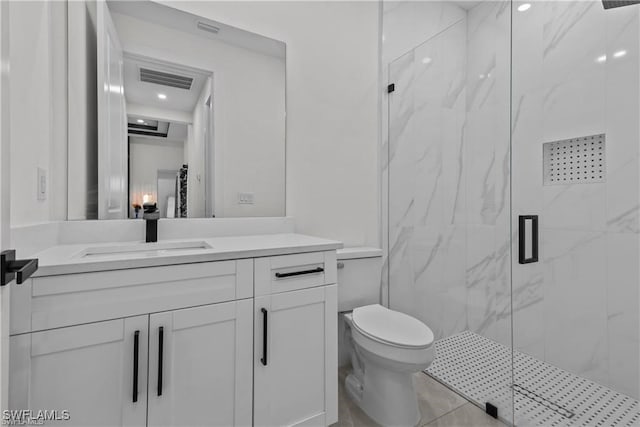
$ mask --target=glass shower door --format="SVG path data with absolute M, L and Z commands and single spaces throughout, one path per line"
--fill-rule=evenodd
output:
M 513 2 L 512 112 L 512 142 L 513 310 L 515 419 L 516 425 L 589 426 L 639 426 L 639 331 L 638 308 L 639 266 L 639 201 L 640 79 L 640 4 L 607 9 L 601 1 L 546 1 L 538 2 Z M 537 215 L 539 224 L 537 233 L 523 216 Z M 539 240 L 537 259 L 531 243 L 536 233 Z
M 389 82 L 394 85 L 389 97 L 389 150 L 388 179 L 389 257 L 388 279 L 390 308 L 413 315 L 428 325 L 435 334 L 436 358 L 426 372 L 438 380 L 509 423 L 513 421 L 511 317 L 510 142 L 510 41 L 511 3 L 507 1 L 487 1 L 468 10 L 465 17 L 392 62 L 389 68 Z

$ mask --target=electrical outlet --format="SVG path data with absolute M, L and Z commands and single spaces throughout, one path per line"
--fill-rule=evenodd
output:
M 38 168 L 37 171 L 38 175 L 37 180 L 37 200 L 41 201 L 46 200 L 47 196 L 47 177 L 46 172 L 43 168 Z
M 250 192 L 239 192 L 238 195 L 238 204 L 254 204 L 254 193 Z

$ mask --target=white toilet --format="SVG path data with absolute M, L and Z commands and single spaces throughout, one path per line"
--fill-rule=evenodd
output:
M 434 357 L 433 334 L 427 325 L 408 315 L 378 305 L 380 290 L 381 252 L 376 249 L 362 248 L 350 248 L 338 251 L 338 293 L 339 311 L 344 312 L 345 328 L 342 347 L 348 347 L 353 370 L 345 379 L 345 387 L 350 398 L 370 417 L 383 426 L 415 426 L 421 418 L 417 397 L 412 380 L 412 374 L 428 368 Z

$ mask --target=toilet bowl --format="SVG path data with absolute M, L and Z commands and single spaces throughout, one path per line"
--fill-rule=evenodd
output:
M 417 398 L 411 375 L 428 367 L 434 357 L 433 334 L 427 325 L 408 315 L 388 309 L 378 304 L 384 297 L 385 293 L 381 287 L 382 253 L 381 249 L 360 247 L 337 250 L 338 270 L 338 307 L 340 314 L 338 320 L 339 328 L 345 332 L 340 334 L 339 357 L 342 366 L 346 366 L 351 362 L 352 370 L 344 382 L 348 396 L 371 418 L 383 426 L 415 426 L 421 419 Z
M 421 418 L 416 392 L 412 380 L 412 374 L 428 368 L 434 357 L 434 350 L 432 345 L 434 338 L 432 331 L 423 323 L 408 315 L 388 309 L 378 304 L 373 304 L 355 308 L 352 313 L 345 313 L 346 331 L 353 371 L 346 377 L 345 386 L 349 397 L 373 420 L 384 426 L 416 426 Z

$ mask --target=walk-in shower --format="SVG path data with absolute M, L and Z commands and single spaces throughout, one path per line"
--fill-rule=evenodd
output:
M 391 2 L 383 6 L 383 72 L 388 84 L 395 84 L 384 106 L 388 159 L 383 170 L 388 255 L 386 269 L 390 307 L 423 320 L 436 334 L 436 359 L 426 373 L 485 408 L 497 408 L 499 419 L 518 425 L 571 426 L 640 426 L 640 291 L 640 3 L 625 1 L 483 1 L 479 2 Z

